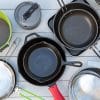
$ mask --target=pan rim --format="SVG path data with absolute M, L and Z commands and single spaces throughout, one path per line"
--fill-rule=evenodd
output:
M 74 50 L 78 49 L 76 50 L 80 49 L 79 50 L 84 48 L 88 48 L 88 46 L 93 44 L 96 39 L 98 35 L 98 25 L 96 20 L 94 16 L 89 12 L 83 9 L 75 9 L 71 10 L 67 11 L 69 12 L 64 13 L 64 14 L 61 18 L 58 25 L 58 30 L 59 36 L 62 42 L 68 47 Z M 70 45 L 70 44 L 65 41 L 64 40 L 60 32 L 61 32 L 60 28 L 62 21 L 65 16 L 68 16 L 66 15 L 72 12 L 73 11 L 80 11 L 84 13 L 87 13 L 90 17 L 91 15 L 91 17 L 95 23 L 96 29 L 96 34 L 93 40 L 91 40 L 92 42 L 85 46 L 80 48 L 81 47 L 77 48 L 79 47 L 74 47 Z

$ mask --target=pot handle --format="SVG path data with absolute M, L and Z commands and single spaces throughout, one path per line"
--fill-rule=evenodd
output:
M 65 100 L 65 99 L 61 93 L 60 92 L 56 84 L 52 86 L 49 88 L 49 90 L 52 94 L 54 98 L 54 100 Z
M 60 5 L 61 8 L 63 12 L 67 11 L 66 5 L 63 0 L 59 1 L 61 0 L 57 0 L 59 5 Z
M 79 61 L 73 61 L 69 62 L 64 62 L 63 65 L 67 65 L 77 67 L 82 67 L 83 63 Z
M 85 0 L 74 0 L 71 2 L 77 3 L 88 4 L 89 6 L 89 3 Z
M 35 38 L 42 37 L 36 33 L 32 33 L 28 35 L 25 37 L 25 39 L 24 44 L 28 43 L 27 42 L 35 37 Z

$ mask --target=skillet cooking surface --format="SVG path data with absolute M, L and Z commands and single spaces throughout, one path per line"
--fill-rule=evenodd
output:
M 97 25 L 94 17 L 92 16 L 90 16 L 92 15 L 88 13 L 83 10 L 74 10 L 69 12 L 65 15 L 63 16 L 65 17 L 62 17 L 60 25 L 60 29 L 59 27 L 61 36 L 62 37 L 64 41 L 71 45 L 75 47 L 79 47 L 89 44 L 90 41 L 94 39 L 95 35 L 96 32 L 97 34 L 97 30 L 96 25 Z
M 54 73 L 57 68 L 57 58 L 55 54 L 51 49 L 46 47 L 41 47 L 43 48 L 38 48 L 34 50 L 34 51 L 29 54 L 28 64 L 29 68 L 30 71 L 35 75 L 39 77 L 45 77 L 49 76 L 53 73 Z

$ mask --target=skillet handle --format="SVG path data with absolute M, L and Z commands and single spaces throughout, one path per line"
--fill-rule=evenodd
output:
M 36 33 L 32 33 L 28 35 L 25 37 L 24 45 L 25 44 L 30 40 L 34 38 L 37 38 L 42 37 Z
M 74 0 L 71 2 L 76 3 L 81 3 L 86 5 L 86 4 L 90 5 L 89 4 L 86 0 Z
M 69 62 L 65 62 L 63 65 L 67 65 L 75 67 L 82 67 L 83 63 L 79 61 L 73 61 Z
M 58 85 L 54 85 L 50 87 L 49 90 L 52 94 L 54 98 L 54 100 L 65 100 L 65 99 L 61 93 L 60 92 L 57 86 Z

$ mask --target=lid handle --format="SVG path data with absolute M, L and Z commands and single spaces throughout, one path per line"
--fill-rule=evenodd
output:
M 38 7 L 39 7 L 37 3 L 35 3 L 28 9 L 29 10 L 25 12 L 23 16 L 24 20 L 27 20 Z

